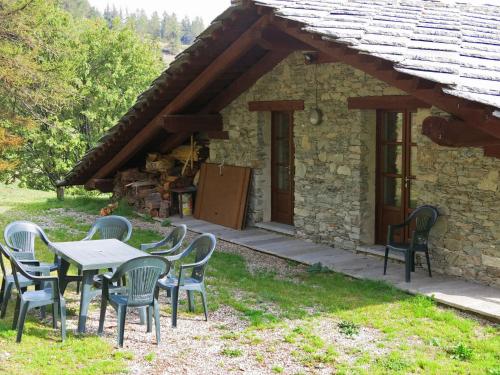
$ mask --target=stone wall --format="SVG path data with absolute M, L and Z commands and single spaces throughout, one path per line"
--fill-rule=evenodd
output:
M 297 52 L 281 63 L 223 111 L 224 127 L 229 132 L 230 140 L 215 140 L 211 142 L 210 162 L 253 167 L 253 172 L 248 217 L 249 224 L 269 220 L 270 198 L 270 113 L 248 112 L 248 101 L 299 99 L 305 101 L 305 111 L 297 111 L 294 115 L 295 169 L 295 200 L 294 221 L 298 236 L 347 249 L 354 249 L 361 243 L 372 244 L 374 239 L 375 197 L 375 170 L 376 120 L 375 111 L 347 110 L 347 97 L 378 95 L 403 95 L 404 93 L 345 64 L 304 65 L 303 55 Z M 500 160 L 483 157 L 480 149 L 450 149 L 437 146 L 425 137 L 419 136 L 417 185 L 419 193 L 419 202 L 438 205 L 443 214 L 433 235 L 433 264 L 438 270 L 493 284 L 498 283 L 499 269 L 500 212 L 494 208 L 499 196 L 498 185 Z M 310 125 L 307 112 L 315 106 L 315 80 L 318 84 L 318 106 L 323 112 L 323 122 L 316 126 Z M 420 125 L 430 110 L 419 110 L 417 120 Z
M 439 206 L 441 216 L 431 235 L 432 266 L 440 272 L 479 281 L 500 287 L 500 211 L 498 203 L 500 199 L 499 181 L 500 159 L 485 157 L 481 148 L 451 148 L 439 146 L 420 134 L 418 139 L 417 174 L 417 182 L 418 202 Z M 421 124 L 428 115 L 443 115 L 439 111 L 433 110 L 419 110 L 417 122 Z

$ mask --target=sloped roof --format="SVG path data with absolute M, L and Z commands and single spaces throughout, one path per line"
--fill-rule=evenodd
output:
M 443 3 L 438 1 L 410 0 L 348 0 L 256 0 L 256 4 L 273 8 L 278 16 L 303 23 L 305 30 L 346 45 L 351 48 L 394 63 L 394 67 L 397 71 L 447 85 L 444 91 L 448 94 L 495 107 L 500 109 L 500 6 Z
M 397 71 L 442 84 L 445 93 L 474 102 L 494 107 L 493 115 L 500 117 L 500 6 L 443 3 L 439 1 L 413 0 L 251 0 L 247 3 L 271 8 L 276 16 L 287 20 L 301 22 L 304 30 L 319 35 L 324 39 L 343 44 L 352 49 L 393 63 Z M 176 57 L 175 61 L 154 81 L 149 89 L 138 97 L 137 102 L 118 123 L 104 135 L 97 146 L 88 152 L 66 177 L 60 185 L 73 185 L 84 184 L 140 131 L 233 41 L 259 17 L 255 9 L 242 6 L 232 6 L 214 20 L 210 26 L 198 37 L 193 45 Z M 211 96 L 225 89 L 238 75 L 228 73 L 196 99 L 184 113 L 197 113 Z M 240 64 L 240 68 L 263 57 L 257 46 Z M 234 16 L 235 12 L 247 12 L 228 30 L 224 28 L 224 22 Z M 212 38 L 213 33 L 222 30 L 224 37 Z M 195 59 L 201 60 L 187 69 L 185 64 L 192 64 Z

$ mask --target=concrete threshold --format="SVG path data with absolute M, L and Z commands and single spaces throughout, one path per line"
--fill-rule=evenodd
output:
M 181 219 L 177 217 L 170 217 L 173 226 L 185 223 L 192 232 L 201 233 L 203 228 L 213 229 L 215 235 L 222 240 L 285 259 L 296 261 L 307 265 L 311 265 L 319 262 L 333 271 L 358 279 L 384 281 L 397 288 L 411 294 L 433 297 L 436 302 L 470 313 L 495 322 L 500 322 L 500 289 L 476 283 L 459 278 L 445 275 L 433 274 L 432 278 L 428 276 L 427 270 L 419 268 L 412 275 L 411 283 L 404 282 L 404 265 L 395 253 L 390 255 L 391 261 L 388 266 L 387 275 L 383 275 L 383 251 L 378 247 L 359 247 L 355 252 L 319 244 L 274 232 L 272 236 L 268 230 L 253 227 L 240 231 L 188 217 Z

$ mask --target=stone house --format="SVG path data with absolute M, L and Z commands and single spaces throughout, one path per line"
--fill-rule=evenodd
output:
M 90 189 L 111 190 L 114 175 L 121 169 L 141 165 L 148 151 L 167 152 L 183 142 L 194 132 L 210 138 L 210 162 L 252 167 L 253 173 L 249 201 L 247 223 L 292 231 L 296 236 L 354 251 L 377 251 L 376 245 L 383 245 L 388 224 L 400 222 L 417 206 L 429 203 L 438 207 L 441 215 L 431 235 L 432 266 L 437 271 L 500 287 L 500 211 L 497 205 L 500 195 L 500 6 L 455 5 L 419 0 L 404 1 L 336 0 L 254 0 L 238 2 L 216 19 L 191 47 L 184 51 L 138 100 L 136 104 L 102 140 L 68 175 L 61 185 L 84 185 Z M 217 114 L 222 121 L 212 121 Z

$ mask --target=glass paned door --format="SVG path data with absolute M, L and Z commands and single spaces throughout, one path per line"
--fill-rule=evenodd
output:
M 377 138 L 377 215 L 376 242 L 385 245 L 387 234 L 387 228 L 389 224 L 401 223 L 416 205 L 416 198 L 412 190 L 416 157 L 416 150 L 417 146 L 411 134 L 416 128 L 413 112 L 402 110 L 400 111 L 378 111 Z M 409 233 L 403 233 L 397 240 L 405 241 Z
M 293 165 L 294 161 L 293 142 L 293 125 L 292 120 L 293 116 L 293 112 L 272 112 L 271 147 L 271 220 L 286 224 L 293 225 Z

